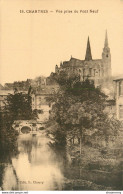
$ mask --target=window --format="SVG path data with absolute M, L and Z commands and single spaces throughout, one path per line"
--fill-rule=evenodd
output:
M 122 119 L 123 119 L 123 105 L 119 105 L 119 118 Z
M 100 75 L 100 68 L 99 70 L 99 77 Z
M 120 81 L 119 84 L 119 96 L 123 95 L 123 81 Z
M 96 75 L 96 69 L 94 69 L 94 78 Z
M 16 124 L 15 127 L 19 127 L 19 124 Z
M 89 68 L 89 76 L 93 75 L 92 74 L 92 68 Z
M 83 69 L 83 76 L 85 76 L 85 69 Z

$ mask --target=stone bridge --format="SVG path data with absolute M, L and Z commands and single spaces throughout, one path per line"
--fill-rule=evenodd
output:
M 14 121 L 14 122 L 12 126 L 15 130 L 19 132 L 19 134 L 30 134 L 28 133 L 32 134 L 36 134 L 37 132 L 45 129 L 45 124 L 41 122 L 33 120 L 18 120 Z

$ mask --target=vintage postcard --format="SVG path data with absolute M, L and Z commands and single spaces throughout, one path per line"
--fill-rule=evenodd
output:
M 0 191 L 93 191 L 122 191 L 123 187 L 123 0 L 35 0 L 0 0 Z

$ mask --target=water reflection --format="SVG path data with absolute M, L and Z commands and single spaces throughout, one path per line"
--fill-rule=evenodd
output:
M 62 175 L 59 163 L 55 154 L 50 148 L 48 145 L 49 140 L 43 133 L 38 136 L 24 135 L 19 136 L 18 140 L 18 144 L 19 154 L 17 158 L 13 158 L 11 162 L 11 164 L 9 164 L 5 167 L 4 172 L 2 188 L 4 190 L 62 190 L 64 179 L 63 175 Z
M 5 190 L 116 190 L 114 189 L 120 190 L 122 187 L 122 171 L 117 169 L 112 173 L 106 169 L 102 170 L 97 169 L 93 170 L 86 168 L 85 169 L 81 166 L 68 163 L 66 165 L 66 161 L 64 158 L 64 151 L 61 149 L 57 150 L 55 155 L 55 149 L 49 147 L 49 140 L 42 131 L 38 136 L 26 135 L 20 135 L 18 139 L 18 146 L 19 154 L 15 157 L 9 156 L 3 160 L 0 164 L 0 189 Z

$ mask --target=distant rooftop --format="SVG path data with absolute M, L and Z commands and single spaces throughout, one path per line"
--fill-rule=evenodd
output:
M 0 96 L 6 96 L 10 94 L 14 94 L 14 90 L 0 90 Z M 23 92 L 21 93 L 26 94 L 29 92 L 25 91 L 19 91 L 19 93 Z
M 0 90 L 0 95 L 5 96 L 7 96 L 9 94 L 14 94 L 14 91 L 12 90 Z
M 0 90 L 4 89 L 4 88 L 0 83 Z

